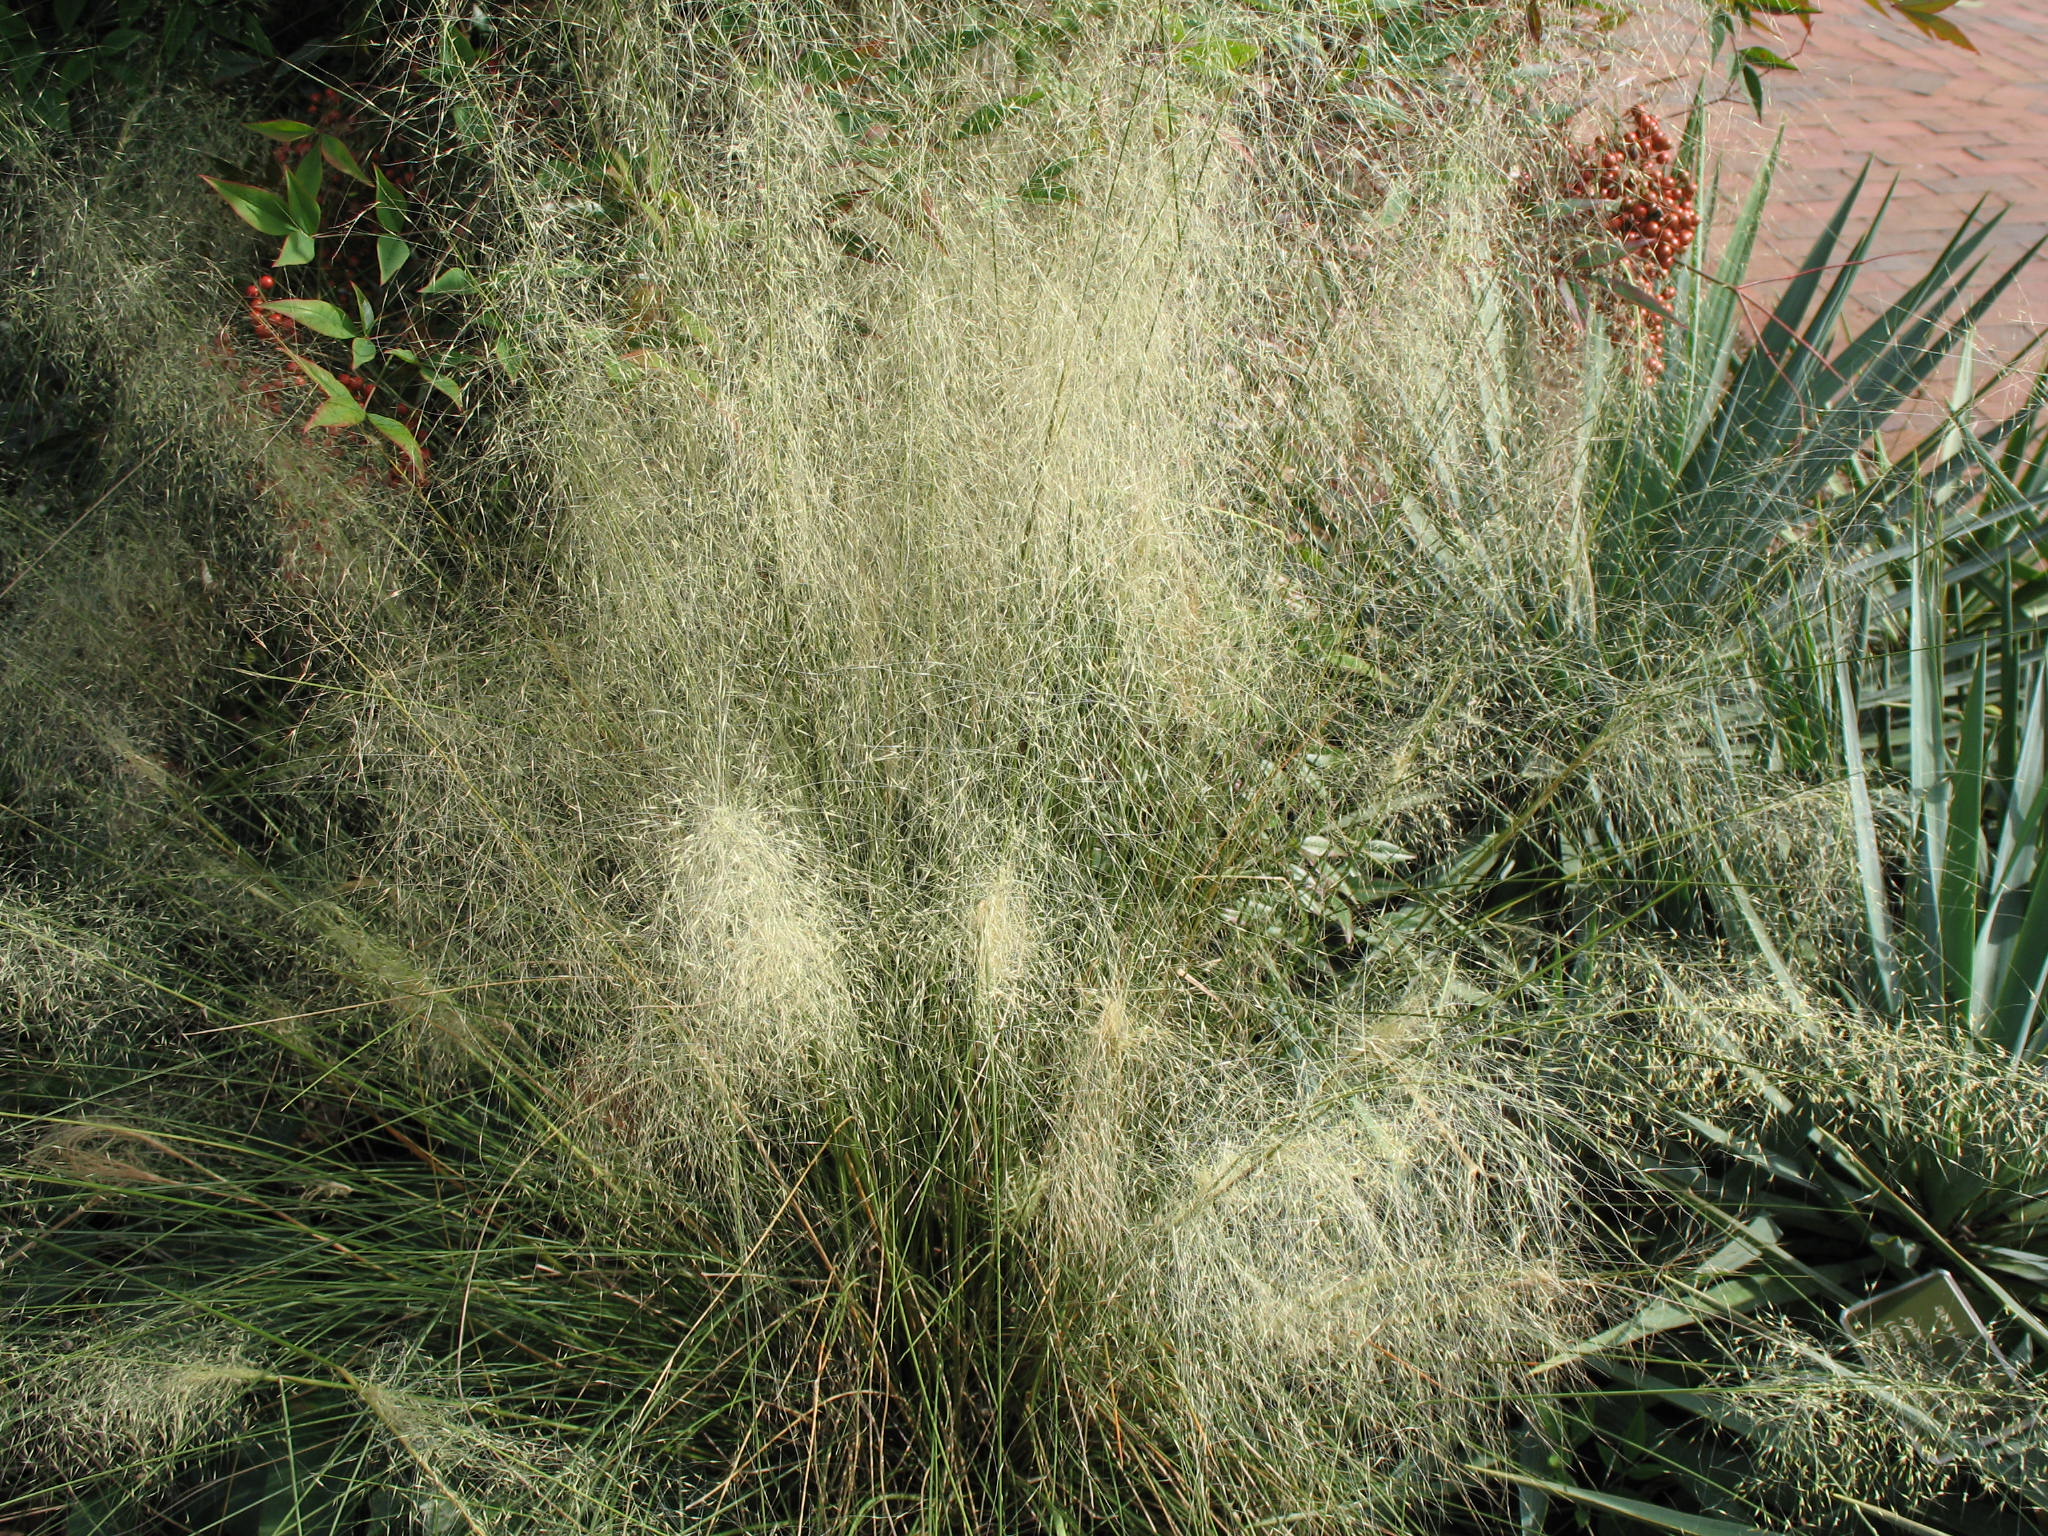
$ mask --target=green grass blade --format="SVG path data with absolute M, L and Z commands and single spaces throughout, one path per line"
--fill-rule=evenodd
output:
M 1931 541 L 1912 562 L 1909 642 L 1909 779 L 1920 864 L 1914 875 L 1919 950 L 1913 962 L 1922 969 L 1934 996 L 1940 996 L 1940 970 L 1946 949 L 1943 939 L 1941 895 L 1944 884 L 1948 841 L 1950 785 L 1944 741 L 1944 681 L 1939 651 L 1940 634 L 1939 588 Z
M 2015 964 L 2015 947 L 2039 866 L 2039 841 L 2048 777 L 2044 777 L 2044 682 L 2048 682 L 2048 671 L 2036 666 L 2007 796 L 2007 804 L 1985 896 L 1984 911 L 1971 968 L 1972 988 L 1968 1022 L 1973 1031 L 1986 1032 L 2008 975 Z
M 1682 1512 L 1663 1506 L 1567 1484 L 1531 1477 L 1499 1468 L 1472 1464 L 1468 1470 L 1542 1490 L 1547 1494 L 1683 1536 L 1783 1536 L 1779 1532 L 1717 1517 Z
M 1865 749 L 1858 722 L 1860 717 L 1848 661 L 1838 657 L 1835 669 L 1850 805 L 1865 912 L 1866 936 L 1882 1005 L 1888 1013 L 1898 1013 L 1900 1005 L 1898 968 L 1889 911 L 1889 899 L 1864 758 Z
M 1976 951 L 1983 856 L 1982 818 L 1986 737 L 1985 713 L 1986 667 L 1980 654 L 1964 709 L 1957 750 L 1948 778 L 1950 795 L 1946 845 L 1938 895 L 1941 910 L 1943 967 L 1941 996 L 1965 1018 L 1974 990 L 1971 969 Z

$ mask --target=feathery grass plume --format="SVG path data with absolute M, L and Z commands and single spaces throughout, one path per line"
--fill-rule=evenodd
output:
M 513 1528 L 547 1534 L 617 1532 L 648 1528 L 661 1515 L 602 1465 L 544 1432 L 522 1432 L 481 1422 L 460 1390 L 407 1373 L 401 1359 L 382 1360 L 350 1384 L 390 1458 L 392 1484 L 412 1491 L 417 1518 L 426 1528 L 474 1532 Z
M 655 827 L 669 886 L 651 922 L 649 977 L 657 986 L 621 1043 L 596 1045 L 586 1092 L 603 1098 L 641 1136 L 682 1149 L 685 1165 L 714 1169 L 732 1158 L 736 1145 L 774 1123 L 818 1123 L 858 1095 L 872 1041 L 863 1034 L 861 957 L 846 904 L 792 817 L 727 793 L 680 804 Z
M 157 960 L 130 912 L 96 910 L 76 896 L 0 891 L 0 1013 L 7 1033 L 47 1032 L 73 1050 L 92 1051 L 116 1048 L 115 1039 L 144 1026 L 152 999 L 150 984 Z
M 1032 884 L 1012 860 L 1005 859 L 978 873 L 968 884 L 963 922 L 969 947 L 977 1009 L 992 1021 L 1027 1004 L 1044 945 L 1041 930 L 1043 918 Z
M 2038 1461 L 2046 1395 L 2038 1385 L 1941 1365 L 1926 1355 L 1867 1338 L 1852 1361 L 1830 1357 L 1796 1334 L 1760 1329 L 1735 1350 L 1747 1367 L 1743 1381 L 1727 1396 L 1728 1406 L 1757 1425 L 1758 1461 L 1742 1493 L 1790 1519 L 1821 1522 L 1840 1519 L 1842 1506 L 1850 1501 L 1894 1509 L 1930 1509 L 1978 1476 L 2023 1506 L 2040 1496 L 2028 1477 L 2027 1459 Z
M 12 1456 L 64 1476 L 81 1476 L 115 1467 L 142 1479 L 168 1475 L 184 1452 L 219 1438 L 237 1423 L 252 1389 L 271 1378 L 250 1338 L 180 1308 L 151 1318 L 150 1325 L 69 1337 L 23 1339 L 6 1363 L 11 1382 L 2 1421 Z
M 1571 1174 L 1499 1060 L 1457 1028 L 1411 1027 L 1365 1051 L 1362 1009 L 1288 991 L 1289 952 L 1226 914 L 1343 808 L 1443 848 L 1494 798 L 1536 752 L 1563 763 L 1620 712 L 1649 766 L 1688 732 L 1614 710 L 1612 674 L 1568 633 L 1499 652 L 1570 591 L 1569 413 L 1498 385 L 1532 351 L 1496 262 L 1511 213 L 1490 106 L 1457 110 L 1419 202 L 1338 273 L 1336 307 L 1290 204 L 1260 178 L 1303 129 L 1147 16 L 1102 14 L 1043 31 L 1030 18 L 765 12 L 734 38 L 682 6 L 594 4 L 507 29 L 498 78 L 426 43 L 430 79 L 481 176 L 463 205 L 477 316 L 526 359 L 424 503 L 336 492 L 389 560 L 309 583 L 272 556 L 244 612 L 290 624 L 314 691 L 256 764 L 178 796 L 149 899 L 209 922 L 180 952 L 215 1012 L 151 1093 L 225 1085 L 205 1123 L 224 1170 L 189 1216 L 194 1255 L 159 1262 L 140 1224 L 40 1272 L 74 1305 L 137 1315 L 120 1281 L 143 1272 L 304 1366 L 383 1353 L 411 1363 L 353 1399 L 471 1528 L 923 1529 L 1231 1529 L 1270 1515 L 1337 1532 L 1424 1521 L 1462 1446 L 1494 1441 L 1524 1362 L 1553 1352 L 1572 1318 Z M 1242 501 L 1246 464 L 1339 492 L 1354 573 L 1316 572 Z M 1416 667 L 1340 709 L 1302 650 L 1303 622 L 1365 602 L 1388 628 L 1367 661 Z M 247 433 L 228 458 L 192 469 L 179 494 L 238 505 L 285 450 Z M 237 419 L 124 398 L 118 409 L 185 443 L 171 476 Z M 833 104 L 820 78 L 892 49 L 871 101 Z M 98 270 L 80 243 L 48 242 L 68 284 Z M 1314 209 L 1333 241 L 1363 222 L 1328 199 Z M 605 198 L 564 195 L 574 167 L 597 167 Z
M 751 1078 L 769 1088 L 822 1071 L 857 1076 L 846 1055 L 857 1047 L 855 982 L 841 901 L 786 817 L 723 796 L 682 812 L 670 834 L 669 864 L 673 885 L 669 909 L 658 916 L 661 940 L 683 977 L 688 1034 L 719 1064 L 715 1070 L 735 1083 Z
M 1246 1446 L 1267 1487 L 1240 1487 L 1244 1518 L 1263 1507 L 1342 1529 L 1358 1513 L 1395 1521 L 1420 1490 L 1444 1478 L 1444 1464 L 1488 1439 L 1494 1405 L 1524 1382 L 1526 1368 L 1582 1322 L 1572 1271 L 1574 1191 L 1540 1129 L 1526 1127 L 1518 1095 L 1477 1078 L 1451 1078 L 1420 1057 L 1352 1084 L 1332 1083 L 1310 1104 L 1271 1103 L 1269 1121 L 1227 1120 L 1186 1146 L 1185 1191 L 1171 1221 L 1165 1302 L 1171 1309 L 1178 1371 L 1218 1486 L 1235 1483 L 1216 1462 Z
M 1110 990 L 1098 999 L 1092 1026 L 1085 1015 L 1076 1022 L 1062 1070 L 1063 1098 L 1050 1126 L 1039 1177 L 1045 1222 L 1055 1262 L 1083 1275 L 1091 1286 L 1105 1283 L 1132 1264 L 1146 1181 L 1138 1160 L 1145 1150 L 1132 1131 L 1148 1097 L 1145 1078 L 1157 1075 L 1159 1063 L 1144 1058 L 1173 1043 L 1158 1029 L 1132 1017 L 1128 999 Z

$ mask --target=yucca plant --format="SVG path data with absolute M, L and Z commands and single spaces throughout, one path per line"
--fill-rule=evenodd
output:
M 1807 1008 L 1806 977 L 1831 975 L 1901 1029 L 1936 1028 L 1961 1042 L 1954 1070 L 1971 1076 L 1980 1047 L 2008 1057 L 2033 1049 L 2048 908 L 2033 905 L 2041 826 L 2040 544 L 2044 537 L 2038 383 L 2018 411 L 1970 428 L 1972 327 L 2019 267 L 1972 286 L 1990 220 L 1970 216 L 1921 279 L 1855 336 L 1835 335 L 1879 218 L 1845 245 L 1860 179 L 1743 350 L 1746 265 L 1768 194 L 1768 164 L 1713 269 L 1686 273 L 1666 371 L 1586 479 L 1600 521 L 1586 537 L 1601 604 L 1548 621 L 1553 635 L 1576 624 L 1611 668 L 1749 679 L 1716 702 L 1711 756 L 1844 785 L 1850 804 L 1870 969 L 1853 976 L 1791 924 L 1795 956 L 1711 828 L 1657 843 L 1619 831 L 1582 764 L 1568 761 L 1459 856 L 1428 870 L 1380 920 L 1391 943 L 1427 924 L 1470 933 L 1549 912 L 1564 938 L 1551 969 L 1526 971 L 1531 993 L 1643 917 L 1753 943 L 1794 1007 Z M 2042 1499 L 2038 1453 L 2024 1433 L 1993 1453 L 1977 1443 L 1984 1392 L 2025 1429 L 2041 1315 L 2043 1170 L 2024 1158 L 1991 1167 L 1980 1121 L 1923 1116 L 1835 1080 L 1851 1063 L 1838 1056 L 1809 1083 L 1779 1085 L 1759 1066 L 1721 1084 L 1758 1111 L 1744 1130 L 1721 1123 L 1714 1101 L 1678 1104 L 1660 1154 L 1604 1147 L 1645 1200 L 1622 1247 L 1645 1253 L 1711 1235 L 1714 1246 L 1638 1314 L 1554 1362 L 1594 1370 L 1605 1385 L 1534 1409 L 1523 1463 L 1488 1468 L 1521 1491 L 1524 1530 L 1562 1521 L 1720 1533 L 1874 1520 L 1948 1530 L 2035 1530 L 2026 1508 Z M 1805 1361 L 1782 1385 L 1857 1398 L 1856 1412 L 1917 1424 L 1919 1464 L 1951 1469 L 1889 1492 L 1789 1470 L 1786 1420 L 1736 1405 L 1766 1343 Z M 1931 1283 L 1951 1270 L 1995 1337 L 2011 1374 L 1931 1398 L 1856 1353 L 1836 1313 L 1900 1286 Z M 1961 359 L 1949 422 L 1894 456 L 1882 433 L 1943 362 Z M 1903 881 L 1892 871 L 1887 773 L 1911 762 L 1901 784 L 1914 857 Z M 1907 706 L 1905 731 L 1863 728 L 1894 700 Z M 1390 893 L 1395 880 L 1362 864 L 1351 889 Z M 1505 904 L 1495 897 L 1510 857 L 1525 865 Z M 1744 1049 L 1726 1040 L 1702 1048 L 1740 1061 Z
M 1463 910 L 1583 934 L 1601 926 L 1593 912 L 1607 902 L 1692 931 L 1754 932 L 1737 879 L 1711 847 L 1677 828 L 1647 835 L 1622 830 L 1611 798 L 1587 772 L 1620 725 L 1615 700 L 1646 692 L 1720 689 L 1718 750 L 1733 762 L 1755 746 L 1774 769 L 1837 771 L 1842 761 L 1836 706 L 1815 688 L 1833 689 L 1829 631 L 1814 627 L 1822 591 L 1860 594 L 1872 632 L 1906 605 L 1891 583 L 1912 548 L 1913 508 L 1942 508 L 1939 582 L 1963 627 L 1947 635 L 1947 666 L 1957 669 L 1997 626 L 2024 652 L 2042 627 L 2029 606 L 2045 588 L 2030 554 L 2048 535 L 2038 386 L 2015 412 L 1972 433 L 1944 424 L 1895 457 L 1886 447 L 1886 427 L 1946 363 L 1962 360 L 1959 414 L 2007 375 L 1970 389 L 1973 328 L 2033 253 L 1978 283 L 1981 252 L 2001 216 L 1971 212 L 1923 274 L 1854 336 L 1837 336 L 1859 274 L 1881 234 L 1884 204 L 1847 240 L 1868 174 L 1858 179 L 1769 309 L 1750 299 L 1749 267 L 1776 163 L 1767 159 L 1710 265 L 1681 267 L 1664 368 L 1646 388 L 1628 351 L 1596 332 L 1587 342 L 1588 381 L 1574 451 L 1588 592 L 1539 578 L 1501 584 L 1489 616 L 1504 644 L 1551 658 L 1523 687 L 1583 702 L 1573 741 L 1544 744 L 1560 771 L 1528 783 L 1432 860 L 1358 832 L 1315 838 L 1290 876 L 1308 926 L 1354 958 Z M 1403 519 L 1443 569 L 1511 569 L 1519 556 L 1477 514 L 1505 491 L 1475 479 L 1437 504 L 1404 492 Z M 1509 306 L 1494 304 L 1472 363 L 1487 374 L 1474 452 L 1497 462 L 1518 437 L 1516 373 L 1532 369 Z M 1693 115 L 1680 160 L 1697 177 L 1704 157 L 1703 114 Z M 1444 481 L 1449 444 L 1435 449 L 1424 480 Z M 1357 647 L 1339 630 L 1327 642 L 1340 659 Z M 1711 229 L 1718 191 L 1709 187 L 1701 207 Z

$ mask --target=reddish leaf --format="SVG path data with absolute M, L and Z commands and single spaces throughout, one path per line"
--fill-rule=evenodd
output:
M 322 134 L 319 141 L 320 152 L 325 161 L 337 170 L 361 183 L 370 184 L 371 179 L 344 142 L 332 135 Z
M 1962 30 L 1953 23 L 1940 16 L 1901 5 L 1899 12 L 1923 34 L 1973 52 L 1979 51 Z
M 402 423 L 392 418 L 375 414 L 367 414 L 367 424 L 400 448 L 408 457 L 416 474 L 424 474 L 424 455 L 420 445 L 410 430 Z
M 344 400 L 331 399 L 322 403 L 305 425 L 310 428 L 338 428 L 354 426 L 363 422 L 368 413 L 361 404 L 352 399 Z

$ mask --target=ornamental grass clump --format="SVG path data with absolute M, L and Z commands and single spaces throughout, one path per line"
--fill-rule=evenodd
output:
M 1237 41 L 1160 35 L 1151 19 L 767 19 L 736 34 L 639 5 L 421 48 L 459 148 L 463 282 L 440 287 L 493 367 L 423 473 L 390 475 L 353 428 L 301 430 L 233 395 L 235 284 L 213 304 L 200 237 L 168 241 L 118 318 L 198 383 L 129 385 L 130 339 L 61 304 L 108 241 L 221 212 L 186 195 L 175 136 L 131 138 L 40 165 L 8 228 L 24 272 L 13 323 L 113 389 L 97 407 L 162 448 L 123 492 L 124 438 L 65 472 L 112 494 L 71 545 L 12 591 L 14 635 L 153 561 L 176 592 L 142 728 L 84 706 L 68 662 L 17 649 L 6 704 L 17 741 L 69 733 L 64 795 L 16 800 L 9 835 L 41 874 L 6 894 L 35 1007 L 68 1009 L 100 965 L 91 947 L 60 977 L 45 935 L 95 893 L 119 902 L 148 957 L 125 967 L 158 1021 L 84 1061 L 46 1049 L 17 1102 L 16 1248 L 24 1352 L 6 1422 L 23 1492 L 112 1527 L 256 1519 L 284 1505 L 445 1530 L 1235 1529 L 1268 1517 L 1335 1532 L 1403 1521 L 1465 1479 L 1461 1458 L 1507 1434 L 1500 1402 L 1575 1326 L 1570 1181 L 1489 1045 L 1432 1030 L 1302 1063 L 1272 1023 L 1296 950 L 1239 916 L 1329 804 L 1329 782 L 1297 771 L 1329 717 L 1296 633 L 1307 596 L 1299 554 L 1241 502 L 1248 451 L 1282 422 L 1251 361 L 1322 289 L 1253 172 L 1287 124 L 1248 109 Z M 83 1331 L 180 1338 L 201 1325 L 220 1350 L 123 1399 L 159 1426 L 58 1457 Z M 1304 992 L 1288 1008 L 1322 1041 L 1378 1039 L 1357 999 Z M 104 1382 L 140 1380 L 141 1345 L 105 1348 Z M 433 188 L 419 182 L 405 236 L 426 250 Z M 129 633 L 81 631 L 112 667 Z

